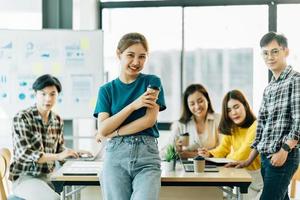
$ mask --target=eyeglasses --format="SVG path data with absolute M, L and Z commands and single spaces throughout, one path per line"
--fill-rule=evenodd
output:
M 283 48 L 275 48 L 269 51 L 265 50 L 263 50 L 261 54 L 262 54 L 263 58 L 266 59 L 269 57 L 267 56 L 276 57 L 279 55 L 280 50 L 283 50 Z

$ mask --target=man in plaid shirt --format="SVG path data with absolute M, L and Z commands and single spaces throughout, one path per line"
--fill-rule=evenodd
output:
M 55 161 L 61 161 L 68 157 L 78 157 L 78 152 L 64 147 L 63 130 L 63 120 L 51 110 L 56 102 L 58 94 L 61 90 L 61 85 L 58 79 L 48 74 L 41 76 L 33 83 L 33 89 L 36 94 L 36 103 L 34 106 L 19 112 L 13 119 L 13 161 L 10 167 L 10 174 L 9 178 L 13 181 L 13 186 L 14 194 L 27 200 L 43 199 L 52 200 L 60 199 L 60 197 L 53 189 L 53 187 L 48 178 L 49 173 L 51 173 L 55 166 Z
M 285 36 L 274 32 L 270 32 L 263 36 L 260 42 L 262 50 L 262 56 L 266 64 L 273 74 L 272 79 L 264 91 L 262 103 L 259 111 L 257 131 L 256 137 L 252 146 L 253 150 L 246 161 L 231 164 L 240 167 L 244 167 L 249 165 L 260 152 L 261 158 L 261 171 L 264 183 L 264 188 L 260 200 L 285 200 L 289 199 L 288 192 L 288 187 L 291 179 L 298 167 L 299 163 L 299 153 L 296 147 L 300 136 L 300 73 L 293 70 L 291 66 L 287 65 L 286 59 L 289 54 L 287 40 Z

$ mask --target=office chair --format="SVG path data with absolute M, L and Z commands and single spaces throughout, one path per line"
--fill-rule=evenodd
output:
M 7 174 L 9 167 L 10 160 L 11 156 L 10 151 L 6 148 L 1 148 L 0 151 L 0 175 L 1 181 L 0 179 L 0 184 L 1 200 L 7 200 L 7 193 L 8 189 L 7 180 Z
M 0 194 L 0 200 L 25 200 L 16 196 L 12 195 L 9 195 L 8 197 L 8 182 L 7 178 L 9 169 L 9 166 L 11 158 L 11 154 L 8 148 L 1 148 L 0 151 Z
M 296 190 L 296 181 L 300 181 L 300 165 L 297 170 L 293 176 L 293 178 L 292 178 L 290 187 L 291 187 L 290 193 L 290 197 L 293 198 L 295 198 Z

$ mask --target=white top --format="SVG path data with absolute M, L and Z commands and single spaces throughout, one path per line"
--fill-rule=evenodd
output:
M 210 114 L 208 113 L 205 124 L 205 128 L 203 133 L 199 134 L 197 132 L 196 123 L 194 119 L 194 117 L 186 124 L 184 124 L 178 121 L 174 122 L 171 127 L 171 136 L 168 142 L 164 148 L 162 149 L 161 156 L 164 157 L 165 151 L 168 144 L 174 144 L 176 140 L 180 137 L 180 134 L 187 133 L 188 131 L 189 135 L 189 145 L 187 148 L 188 151 L 193 151 L 198 149 L 199 148 L 204 147 L 208 149 L 210 149 L 214 148 L 219 145 L 219 144 L 221 140 L 221 133 L 220 135 L 218 131 L 218 127 L 220 120 L 220 115 L 216 113 Z

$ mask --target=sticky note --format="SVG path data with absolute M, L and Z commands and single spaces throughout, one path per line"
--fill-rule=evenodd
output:
M 80 42 L 80 48 L 83 50 L 88 50 L 90 47 L 90 43 L 88 38 L 82 38 Z

